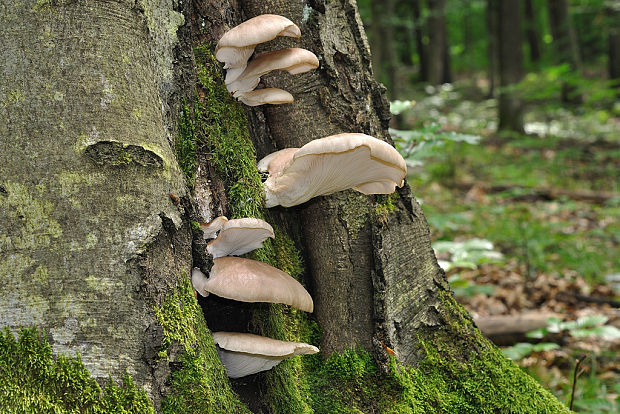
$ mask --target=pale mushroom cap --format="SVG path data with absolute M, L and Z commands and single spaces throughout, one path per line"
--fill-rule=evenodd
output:
M 318 58 L 311 52 L 305 49 L 297 48 L 289 48 L 263 53 L 255 57 L 248 63 L 246 68 L 236 80 L 227 85 L 228 90 L 236 95 L 239 93 L 248 92 L 254 89 L 260 80 L 261 76 L 269 72 L 276 70 L 285 70 L 292 74 L 296 74 L 306 72 L 315 69 L 319 66 Z
M 299 282 L 286 273 L 265 263 L 249 259 L 234 257 L 221 257 L 215 259 L 208 280 L 201 285 L 200 295 L 206 296 L 209 292 L 221 297 L 246 302 L 265 302 L 286 304 L 307 312 L 313 312 L 313 302 L 311 296 Z
M 256 106 L 266 104 L 279 104 L 292 103 L 294 100 L 293 96 L 288 92 L 284 90 L 276 88 L 263 88 L 265 89 L 260 89 L 242 93 L 238 95 L 238 99 L 245 104 L 249 106 Z
M 261 247 L 264 240 L 270 237 L 274 239 L 274 234 L 272 226 L 260 219 L 254 218 L 241 218 L 229 220 L 222 226 L 216 239 L 208 243 L 207 247 L 207 251 L 215 258 L 226 256 L 238 256 Z
M 215 238 L 217 233 L 228 220 L 225 216 L 219 216 L 207 223 L 199 223 L 200 227 L 203 232 L 203 236 L 205 240 L 211 239 Z
M 216 47 L 215 54 L 216 59 L 225 63 L 224 68 L 237 68 L 245 65 L 247 61 L 252 54 L 257 44 L 269 41 L 279 36 L 286 36 L 299 38 L 301 35 L 300 29 L 290 20 L 282 16 L 270 14 L 265 14 L 250 19 L 242 23 L 225 33 L 219 41 Z M 230 81 L 234 80 L 231 75 Z
M 299 148 L 285 148 L 287 149 L 280 150 L 270 154 L 263 158 L 258 162 L 257 167 L 258 171 L 263 172 L 267 172 L 272 175 L 274 175 L 282 171 L 287 164 L 291 161 L 294 155 Z
M 300 204 L 316 196 L 329 194 L 351 188 L 366 194 L 385 194 L 392 193 L 396 186 L 402 186 L 407 172 L 405 160 L 390 144 L 364 134 L 354 133 L 347 133 L 314 140 L 297 150 L 286 165 L 277 172 L 271 174 L 264 184 L 266 196 L 266 207 L 272 207 L 278 205 L 288 207 Z M 262 159 L 258 165 L 267 164 Z M 270 162 L 275 162 L 275 158 Z
M 268 370 L 286 358 L 304 354 L 313 354 L 319 352 L 318 348 L 308 344 L 296 342 L 286 342 L 247 333 L 225 332 L 217 332 L 212 334 L 214 341 L 218 347 L 218 353 L 223 364 L 227 370 L 228 376 L 232 378 L 237 378 Z

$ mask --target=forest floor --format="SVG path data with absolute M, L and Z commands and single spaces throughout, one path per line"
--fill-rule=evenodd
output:
M 457 297 L 488 336 L 504 349 L 505 353 L 568 405 L 573 394 L 575 411 L 593 413 L 620 412 L 620 219 L 620 104 L 583 107 L 572 110 L 540 102 L 529 108 L 526 117 L 526 135 L 499 138 L 495 133 L 496 100 L 483 99 L 477 88 L 467 85 L 446 85 L 413 93 L 416 104 L 402 113 L 395 123 L 402 130 L 413 130 L 417 133 L 396 133 L 404 139 L 396 141 L 410 166 L 409 183 L 429 222 L 436 251 Z M 578 380 L 572 392 L 575 372 Z

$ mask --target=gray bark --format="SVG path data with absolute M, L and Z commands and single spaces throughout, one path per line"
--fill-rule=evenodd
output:
M 191 240 L 182 220 L 182 210 L 167 196 L 170 192 L 183 197 L 186 188 L 171 145 L 177 108 L 168 106 L 174 86 L 173 47 L 177 42 L 175 32 L 184 19 L 168 0 L 154 2 L 4 1 L 0 6 L 0 149 L 0 297 L 0 326 L 12 328 L 35 325 L 45 329 L 55 353 L 79 354 L 95 378 L 105 382 L 110 374 L 117 379 L 127 370 L 139 385 L 144 386 L 157 405 L 165 388 L 164 381 L 169 371 L 167 363 L 156 361 L 162 333 L 154 319 L 153 309 L 166 287 L 191 266 Z

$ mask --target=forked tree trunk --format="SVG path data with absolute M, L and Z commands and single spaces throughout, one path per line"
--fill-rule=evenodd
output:
M 193 313 L 197 302 L 185 288 L 192 264 L 207 267 L 197 239 L 191 236 L 192 205 L 186 191 L 173 149 L 183 95 L 186 99 L 185 115 L 195 101 L 221 105 L 228 97 L 222 90 L 218 63 L 204 63 L 206 40 L 217 41 L 224 31 L 243 20 L 265 12 L 288 16 L 302 28 L 302 39 L 283 39 L 268 45 L 300 45 L 321 56 L 319 70 L 294 77 L 280 73 L 263 77 L 262 84 L 287 88 L 296 98 L 295 104 L 245 109 L 259 158 L 276 149 L 302 145 L 312 139 L 344 131 L 364 132 L 387 140 L 388 106 L 383 91 L 371 77 L 369 47 L 353 0 L 301 2 L 250 0 L 238 6 L 223 0 L 184 3 L 185 23 L 169 3 L 16 3 L 0 15 L 0 39 L 4 47 L 0 81 L 0 116 L 8 122 L 0 124 L 0 228 L 2 255 L 0 322 L 7 327 L 36 324 L 48 330 L 54 352 L 80 353 L 85 364 L 97 379 L 118 378 L 126 369 L 147 392 L 157 409 L 163 399 L 165 412 L 244 412 L 230 392 L 202 317 Z M 514 408 L 564 410 L 558 402 L 484 340 L 452 296 L 431 247 L 428 224 L 406 185 L 393 197 L 369 197 L 350 191 L 315 199 L 292 209 L 276 208 L 269 213 L 272 223 L 288 228 L 303 249 L 306 265 L 305 279 L 315 299 L 316 318 L 323 332 L 320 340 L 323 356 L 360 346 L 369 351 L 385 374 L 396 356 L 401 366 L 393 375 L 409 372 L 408 384 L 439 392 L 417 393 L 397 387 L 393 397 L 411 409 L 452 412 L 466 401 L 469 407 L 500 411 Z M 286 387 L 262 374 L 235 384 L 256 412 L 310 412 L 309 400 L 301 410 L 285 403 L 307 391 Z M 228 209 L 221 185 L 207 176 L 218 161 L 204 148 L 197 148 L 200 163 L 192 197 L 199 201 L 198 212 L 205 220 Z M 230 104 L 229 111 L 215 112 L 204 127 L 222 138 L 232 131 L 232 115 L 240 113 L 237 104 Z M 202 45 L 198 75 L 201 87 L 194 96 L 192 46 Z M 277 410 L 266 401 L 276 393 L 284 403 Z M 297 376 L 310 375 L 310 368 L 300 364 Z M 170 400 L 165 397 L 179 391 L 184 397 Z M 183 119 L 183 133 L 195 131 Z M 244 163 L 240 152 L 229 163 Z M 265 307 L 245 306 L 249 313 Z
M 523 132 L 523 103 L 515 87 L 524 77 L 523 62 L 521 20 L 521 9 L 519 0 L 502 0 L 497 8 L 498 14 L 499 48 L 499 69 L 500 81 L 499 110 L 499 129 L 519 132 Z

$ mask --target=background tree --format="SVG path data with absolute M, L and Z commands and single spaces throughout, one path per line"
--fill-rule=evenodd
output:
M 529 58 L 532 63 L 539 63 L 542 56 L 541 47 L 541 41 L 539 31 L 540 24 L 539 22 L 538 13 L 535 7 L 534 0 L 524 0 L 526 36 L 529 52 Z
M 266 215 L 282 234 L 262 257 L 286 268 L 296 256 L 294 245 L 303 252 L 306 268 L 301 275 L 314 295 L 323 357 L 338 351 L 365 364 L 354 376 L 317 358 L 310 366 L 294 360 L 266 373 L 232 384 L 253 411 L 297 413 L 351 406 L 364 411 L 406 408 L 425 412 L 465 410 L 491 411 L 517 409 L 566 411 L 562 405 L 485 340 L 452 296 L 430 245 L 428 224 L 406 186 L 390 197 L 368 197 L 351 191 L 318 198 L 294 209 L 262 210 L 255 160 L 277 149 L 302 145 L 312 139 L 344 131 L 364 132 L 387 140 L 389 114 L 384 92 L 372 78 L 368 45 L 354 0 L 300 4 L 286 1 L 242 1 L 238 7 L 216 0 L 174 6 L 163 0 L 154 4 L 24 2 L 2 9 L 0 32 L 6 58 L 0 68 L 0 116 L 8 121 L 1 125 L 0 185 L 3 297 L 0 313 L 3 326 L 36 325 L 47 330 L 54 352 L 78 353 L 94 377 L 103 382 L 109 375 L 118 379 L 125 370 L 144 388 L 156 408 L 169 412 L 243 412 L 225 377 L 187 277 L 192 266 L 210 267 L 193 221 L 219 215 Z M 213 60 L 210 50 L 225 30 L 262 12 L 286 15 L 302 27 L 302 40 L 282 39 L 263 48 L 294 44 L 308 48 L 322 57 L 321 69 L 295 78 L 278 73 L 264 77 L 263 84 L 284 87 L 297 97 L 293 105 L 248 109 L 233 101 L 222 85 L 221 65 Z M 243 305 L 219 320 L 207 317 L 208 326 L 229 325 L 284 339 L 308 335 L 316 328 L 306 317 L 281 306 Z M 340 382 L 320 383 L 327 373 Z M 367 392 L 359 399 L 360 377 Z
M 548 0 L 549 20 L 550 27 L 553 38 L 554 53 L 556 62 L 568 64 L 572 72 L 578 73 L 581 66 L 575 33 L 572 26 L 568 0 Z M 571 103 L 581 103 L 581 96 L 574 86 L 570 82 L 563 82 L 561 97 L 563 102 Z
M 499 3 L 497 8 L 498 14 L 499 44 L 499 70 L 500 78 L 499 111 L 499 129 L 503 129 L 518 132 L 523 132 L 523 103 L 515 87 L 524 77 L 523 62 L 521 20 L 521 5 L 519 0 L 506 0 Z

